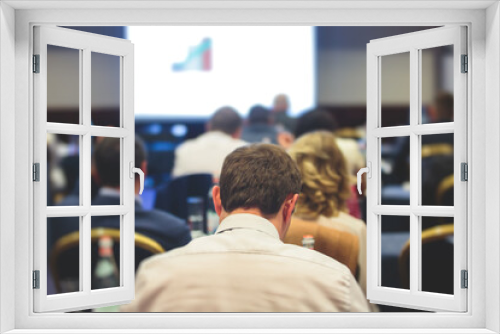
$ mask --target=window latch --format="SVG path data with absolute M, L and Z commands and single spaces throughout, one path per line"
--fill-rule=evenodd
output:
M 357 186 L 358 192 L 361 196 L 362 192 L 361 186 L 362 182 L 362 174 L 367 173 L 367 177 L 370 178 L 371 178 L 371 162 L 367 162 L 368 167 L 362 168 L 357 172 Z
M 129 163 L 130 177 L 132 180 L 134 177 L 134 173 L 135 173 L 139 174 L 140 180 L 140 189 L 139 194 L 142 194 L 144 189 L 144 172 L 139 168 L 135 168 L 134 166 L 134 162 L 130 161 L 132 162 Z

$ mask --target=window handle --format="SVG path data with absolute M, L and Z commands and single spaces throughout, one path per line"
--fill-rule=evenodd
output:
M 139 194 L 142 194 L 144 189 L 144 172 L 139 168 L 135 168 L 134 166 L 134 162 L 131 161 L 129 164 L 130 170 L 130 178 L 134 179 L 134 173 L 135 173 L 139 174 L 140 180 L 140 189 Z
M 362 192 L 361 186 L 362 184 L 362 174 L 367 173 L 368 178 L 371 178 L 371 162 L 368 162 L 367 164 L 368 166 L 364 168 L 361 168 L 357 173 L 357 186 L 358 192 L 361 196 Z

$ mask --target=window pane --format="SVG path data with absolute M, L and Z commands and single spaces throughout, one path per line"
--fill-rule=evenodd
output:
M 62 217 L 60 218 L 47 218 L 47 234 L 48 238 L 47 242 L 48 248 L 47 257 L 48 271 L 47 269 L 48 276 L 46 280 L 47 284 L 47 295 L 80 291 L 80 281 L 79 277 L 80 271 L 79 267 L 80 263 L 80 248 L 79 235 L 80 217 Z
M 410 52 L 384 56 L 381 57 L 381 125 L 383 127 L 391 126 L 409 125 L 410 97 Z
M 92 108 L 91 117 L 93 125 L 120 127 L 120 57 L 95 52 L 91 52 L 91 64 L 92 68 L 91 73 L 92 82 L 91 95 L 92 100 L 91 107 Z
M 120 138 L 100 137 L 92 137 L 92 174 L 95 182 L 91 182 L 91 190 L 93 197 L 91 205 L 121 205 L 121 160 L 122 162 L 121 153 L 122 141 Z
M 424 49 L 421 51 L 422 57 L 422 80 L 421 85 L 422 97 L 422 124 L 430 123 L 451 122 L 454 120 L 454 111 L 453 86 L 454 82 L 453 69 L 453 60 L 454 54 L 452 45 L 448 45 L 429 49 Z
M 80 112 L 79 108 L 80 104 L 80 50 L 50 45 L 47 45 L 47 121 L 52 122 L 78 124 L 80 123 Z
M 47 194 L 47 205 L 50 206 L 56 205 L 61 206 L 76 206 L 80 205 L 79 195 L 80 145 L 80 136 L 74 135 L 47 134 L 47 169 L 48 173 Z
M 421 136 L 422 176 L 422 205 L 429 205 L 450 206 L 454 206 L 454 148 L 453 144 L 454 140 L 452 132 L 451 134 L 445 134 L 427 135 Z
M 382 271 L 381 276 L 381 286 L 404 289 L 409 289 L 409 276 L 406 270 L 409 266 L 410 253 L 409 250 L 410 228 L 410 216 L 381 216 L 381 267 Z M 397 231 L 393 225 L 398 224 Z
M 401 137 L 381 138 L 381 187 L 382 191 L 381 196 L 381 205 L 410 205 L 410 166 L 409 159 L 410 143 L 409 136 Z
M 454 293 L 453 283 L 454 279 L 454 221 L 453 217 L 422 217 L 422 291 L 450 294 Z
M 120 286 L 120 273 L 119 269 L 120 259 L 120 216 L 93 216 L 91 219 L 91 226 L 92 230 L 91 235 L 92 240 L 91 255 L 92 281 L 91 287 L 93 290 Z

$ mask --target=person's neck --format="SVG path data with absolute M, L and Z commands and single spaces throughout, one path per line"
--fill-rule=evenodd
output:
M 273 215 L 266 215 L 262 213 L 260 209 L 254 208 L 245 209 L 243 208 L 239 208 L 229 212 L 231 213 L 223 212 L 221 215 L 220 220 L 221 224 L 223 220 L 228 217 L 237 214 L 252 214 L 258 216 L 267 220 L 272 224 L 274 225 L 277 230 L 279 235 L 281 235 L 281 230 L 283 225 L 282 223 L 278 218 L 279 214 Z

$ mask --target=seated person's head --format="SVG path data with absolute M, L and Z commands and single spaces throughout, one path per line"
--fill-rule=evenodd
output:
M 287 95 L 283 94 L 276 95 L 273 101 L 273 111 L 278 112 L 284 112 L 288 111 L 289 107 L 289 100 Z
M 222 222 L 228 215 L 238 213 L 254 213 L 267 219 L 275 225 L 281 238 L 284 237 L 288 228 L 296 200 L 301 188 L 301 177 L 297 166 L 287 153 L 278 146 L 269 144 L 255 144 L 238 148 L 225 158 L 220 177 L 220 187 L 214 187 L 213 193 L 215 208 Z
M 454 98 L 452 93 L 442 91 L 438 93 L 434 99 L 434 104 L 428 107 L 428 112 L 432 122 L 453 122 L 454 116 Z
M 336 142 L 335 137 L 332 133 L 324 131 L 320 131 L 306 134 L 299 138 L 292 146 L 289 151 L 292 158 L 296 162 L 301 173 L 303 183 L 302 190 L 297 202 L 296 215 L 306 219 L 315 219 L 322 215 L 328 217 L 333 217 L 338 216 L 339 212 L 346 210 L 346 201 L 351 195 L 349 183 L 349 176 L 345 159 Z
M 241 117 L 235 109 L 228 106 L 226 106 L 219 109 L 214 113 L 209 121 L 207 126 L 209 131 L 220 131 L 235 138 L 239 138 L 241 135 L 241 129 L 243 121 Z
M 333 132 L 338 128 L 337 122 L 334 116 L 329 112 L 323 109 L 317 108 L 319 109 L 314 109 L 305 113 L 298 118 L 296 123 L 294 135 L 296 139 L 307 133 L 321 130 Z
M 263 124 L 270 124 L 272 123 L 272 119 L 271 112 L 266 108 L 260 105 L 255 105 L 250 109 L 248 119 L 248 124 L 250 125 Z
M 95 149 L 93 153 L 93 163 L 95 167 L 96 177 L 98 182 L 102 186 L 113 188 L 120 188 L 120 169 L 121 139 L 105 137 L 97 141 Z M 135 167 L 141 169 L 146 175 L 147 171 L 147 155 L 144 143 L 137 135 L 135 141 Z M 136 194 L 139 191 L 138 176 L 136 176 Z

